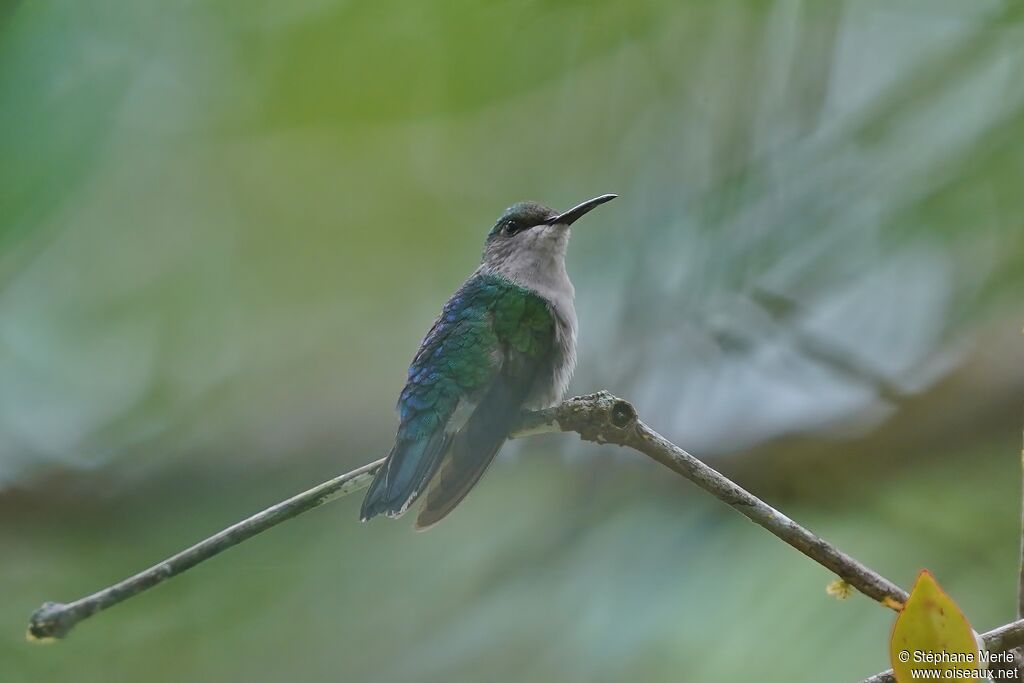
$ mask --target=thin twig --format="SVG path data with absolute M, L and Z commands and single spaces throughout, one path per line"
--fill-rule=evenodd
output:
M 570 399 L 553 408 L 524 414 L 520 427 L 513 435 L 518 437 L 554 431 L 573 431 L 585 440 L 597 443 L 613 443 L 637 450 L 685 477 L 837 575 L 858 591 L 893 609 L 900 609 L 908 596 L 902 589 L 779 512 L 651 429 L 639 419 L 633 405 L 606 392 Z M 212 536 L 154 566 L 112 586 L 70 603 L 46 603 L 32 615 L 27 636 L 32 640 L 49 640 L 63 637 L 79 622 L 130 597 L 139 594 L 253 536 L 295 516 L 366 487 L 384 460 L 379 460 L 351 472 L 341 475 L 269 508 Z
M 831 571 L 860 592 L 894 610 L 900 610 L 909 597 L 906 591 L 762 501 L 715 470 L 666 439 L 638 420 L 632 435 L 622 444 L 631 447 L 658 461 L 682 475 L 763 527 L 805 555 Z
M 268 508 L 209 537 L 153 566 L 102 590 L 69 603 L 46 602 L 31 615 L 27 636 L 30 641 L 47 642 L 64 637 L 80 621 L 149 589 L 244 541 L 285 521 L 339 498 L 367 488 L 377 470 L 385 462 L 383 458 L 329 480 Z M 524 415 L 522 428 L 514 436 L 559 431 L 554 417 L 557 407 Z
M 980 635 L 985 644 L 985 649 L 992 654 L 1001 653 L 1011 650 L 1024 644 L 1024 618 L 998 627 Z M 865 679 L 860 683 L 897 683 L 891 669 Z
M 67 604 L 47 602 L 32 615 L 28 632 L 28 639 L 43 641 L 63 637 L 81 620 L 149 589 L 278 524 L 333 500 L 367 487 L 384 458 L 329 480 L 245 519 L 137 574 L 86 597 Z

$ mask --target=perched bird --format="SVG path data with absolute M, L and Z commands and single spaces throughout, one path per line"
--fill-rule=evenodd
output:
M 449 514 L 476 484 L 516 424 L 522 410 L 544 408 L 561 401 L 575 366 L 577 326 L 573 287 L 566 272 L 565 259 L 571 225 L 594 208 L 617 197 L 607 193 L 560 213 L 535 202 L 519 202 L 504 212 L 487 235 L 480 266 L 451 297 L 425 337 L 408 370 L 408 379 L 397 403 L 401 421 L 394 444 L 384 465 L 378 470 L 362 504 L 361 519 L 365 521 L 381 513 L 393 518 L 402 515 L 425 491 L 425 499 L 415 523 L 418 529 L 428 528 Z

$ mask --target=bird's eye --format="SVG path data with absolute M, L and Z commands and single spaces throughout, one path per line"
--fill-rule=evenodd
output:
M 520 227 L 513 219 L 509 219 L 504 222 L 503 227 L 503 232 L 507 235 L 511 236 L 515 234 L 520 231 Z

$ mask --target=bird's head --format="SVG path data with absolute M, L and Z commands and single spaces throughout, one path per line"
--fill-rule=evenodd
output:
M 484 265 L 519 280 L 529 278 L 531 274 L 540 275 L 550 267 L 564 267 L 565 253 L 571 226 L 581 217 L 598 206 L 615 198 L 616 194 L 605 194 L 584 202 L 564 212 L 559 212 L 536 202 L 520 202 L 510 207 L 500 216 L 488 235 L 484 248 L 483 257 Z

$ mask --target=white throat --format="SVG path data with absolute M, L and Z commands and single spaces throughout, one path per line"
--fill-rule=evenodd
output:
M 484 264 L 495 272 L 537 293 L 549 301 L 563 314 L 573 310 L 574 289 L 566 270 L 565 261 L 570 232 L 567 226 L 555 225 L 551 226 L 538 226 L 522 233 L 489 254 Z
M 485 247 L 484 263 L 481 268 L 503 276 L 536 293 L 549 303 L 555 318 L 555 335 L 556 359 L 551 374 L 536 387 L 529 400 L 530 407 L 543 408 L 558 402 L 565 394 L 575 366 L 578 323 L 574 306 L 574 288 L 566 272 L 565 259 L 570 233 L 568 225 L 537 226 L 508 240 L 493 243 Z

